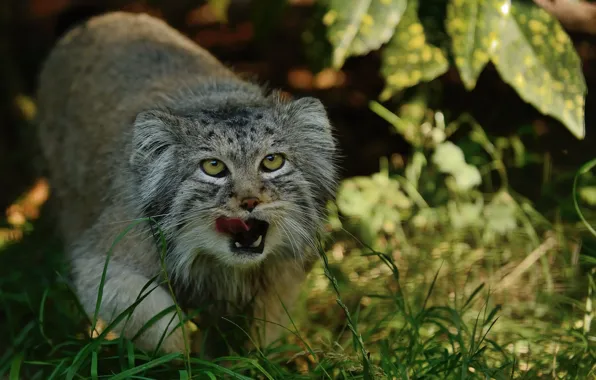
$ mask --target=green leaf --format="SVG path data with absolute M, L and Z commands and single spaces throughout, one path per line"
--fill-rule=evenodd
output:
M 430 81 L 446 72 L 449 66 L 448 62 L 442 50 L 427 43 L 424 29 L 417 15 L 418 1 L 410 0 L 403 16 L 395 31 L 394 35 L 382 53 L 382 64 L 381 71 L 386 80 L 386 86 L 381 96 L 381 100 L 387 100 L 396 92 L 405 88 L 413 86 L 422 81 Z
M 457 172 L 467 165 L 465 159 L 462 149 L 450 141 L 445 141 L 437 146 L 433 155 L 432 161 L 442 173 L 452 174 Z
M 393 235 L 401 222 L 409 217 L 412 202 L 400 188 L 399 182 L 392 178 L 388 177 L 386 173 L 376 173 L 369 177 L 354 177 L 343 181 L 338 192 L 337 205 L 342 214 L 350 218 L 355 218 L 359 223 L 363 240 L 369 244 L 375 246 L 374 239 L 381 231 Z
M 591 186 L 587 187 L 584 187 L 578 190 L 579 194 L 579 195 L 581 199 L 587 203 L 592 206 L 596 205 L 596 186 Z
M 466 203 L 458 204 L 451 200 L 447 205 L 447 209 L 451 225 L 456 229 L 461 229 L 477 225 L 481 222 L 481 216 L 484 205 L 482 199 L 478 199 L 475 203 Z
M 10 375 L 9 379 L 12 380 L 19 380 L 20 378 L 20 371 L 23 363 L 24 357 L 23 353 L 18 353 L 20 354 L 15 355 L 12 361 L 10 369 Z
M 474 165 L 467 164 L 458 171 L 451 174 L 454 176 L 456 186 L 461 190 L 465 191 L 470 190 L 475 187 L 481 184 L 482 181 L 480 171 Z
M 390 40 L 406 8 L 406 0 L 329 0 L 329 11 L 323 16 L 323 23 L 328 27 L 327 36 L 333 47 L 333 66 L 338 69 L 343 65 L 347 57 L 366 54 L 381 47 L 385 43 Z
M 473 89 L 480 73 L 489 61 L 493 62 L 502 79 L 516 90 L 522 99 L 536 107 L 540 112 L 558 119 L 579 139 L 583 139 L 585 133 L 584 110 L 585 96 L 587 90 L 581 67 L 581 62 L 568 35 L 564 31 L 558 21 L 542 9 L 530 3 L 516 2 L 512 3 L 494 0 L 451 0 L 449 4 L 446 23 L 448 32 L 451 36 L 455 62 L 466 88 Z
M 228 20 L 228 9 L 232 0 L 208 0 L 208 3 L 212 10 L 217 20 L 226 24 Z
M 491 44 L 498 39 L 499 22 L 503 15 L 500 8 L 503 3 L 495 0 L 473 0 L 469 1 L 459 0 L 451 0 L 448 5 L 447 12 L 446 29 L 452 40 L 452 46 L 455 62 L 465 87 L 469 90 L 473 89 L 480 74 L 490 59 L 489 53 L 497 47 Z
M 501 197 L 497 197 L 488 205 L 484 208 L 484 215 L 486 219 L 486 229 L 491 232 L 503 235 L 509 232 L 513 231 L 517 228 L 516 209 L 514 205 L 510 202 L 503 201 Z
M 481 183 L 481 175 L 478 169 L 474 166 L 466 163 L 464 153 L 462 149 L 450 141 L 445 141 L 437 145 L 431 161 L 436 165 L 440 172 L 449 174 L 453 176 L 458 189 L 465 191 L 470 190 Z

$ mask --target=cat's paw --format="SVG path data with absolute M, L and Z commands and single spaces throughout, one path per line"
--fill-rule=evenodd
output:
M 196 347 L 192 343 L 197 340 L 194 336 L 199 333 L 198 328 L 190 321 L 185 324 L 184 329 L 178 328 L 165 338 L 161 346 L 161 351 L 168 354 L 171 353 L 179 353 L 186 354 L 188 349 L 190 353 L 195 352 Z

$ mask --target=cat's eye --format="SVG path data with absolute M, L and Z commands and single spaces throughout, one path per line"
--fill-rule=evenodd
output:
M 201 168 L 207 175 L 220 178 L 225 176 L 227 173 L 227 168 L 225 164 L 221 161 L 216 159 L 208 159 L 201 162 Z
M 284 165 L 285 161 L 285 157 L 281 154 L 268 154 L 262 161 L 261 166 L 264 171 L 271 172 L 278 170 Z

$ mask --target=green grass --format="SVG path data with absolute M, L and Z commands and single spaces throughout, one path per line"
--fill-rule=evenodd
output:
M 328 229 L 320 249 L 321 260 L 308 277 L 298 304 L 289 312 L 292 320 L 287 336 L 272 345 L 248 351 L 234 351 L 228 356 L 209 361 L 200 356 L 165 355 L 137 350 L 130 341 L 122 338 L 108 340 L 111 324 L 92 338 L 88 334 L 98 322 L 97 313 L 86 318 L 70 287 L 60 242 L 51 233 L 52 227 L 45 212 L 34 225 L 27 225 L 24 240 L 0 248 L 0 377 L 12 379 L 222 379 L 531 379 L 540 378 L 583 379 L 596 377 L 596 336 L 593 328 L 596 265 L 593 228 L 594 212 L 580 207 L 579 193 L 580 175 L 585 178 L 596 165 L 596 159 L 580 169 L 573 182 L 572 203 L 579 221 L 550 220 L 539 213 L 529 201 L 507 189 L 485 193 L 451 193 L 448 202 L 434 204 L 420 196 L 418 213 L 395 203 L 392 207 L 404 216 L 399 223 L 389 223 L 396 214 L 383 214 L 385 222 L 378 224 L 374 219 L 388 207 L 377 207 L 393 198 L 377 198 L 359 218 L 340 216 L 332 206 Z M 516 227 L 497 232 L 499 214 L 482 214 L 466 226 L 454 226 L 450 202 L 459 207 L 471 204 L 471 199 L 482 199 L 484 212 L 493 206 L 506 211 L 505 226 L 514 220 Z M 359 206 L 365 205 L 370 194 L 352 190 L 342 196 L 353 196 Z M 112 322 L 127 321 L 134 304 Z M 390 181 L 380 172 L 373 181 Z M 225 320 L 244 334 L 237 322 Z M 124 229 L 115 244 L 128 232 Z
M 400 241 L 384 240 L 385 252 L 376 252 L 353 237 L 347 224 L 333 232 L 322 253 L 322 260 L 309 277 L 299 304 L 292 312 L 293 329 L 285 339 L 271 346 L 210 361 L 199 358 L 139 352 L 125 339 L 105 340 L 107 330 L 93 340 L 85 334 L 90 323 L 83 315 L 68 285 L 59 242 L 52 238 L 43 217 L 23 241 L 6 246 L 0 253 L 0 300 L 1 336 L 0 375 L 13 379 L 130 379 L 218 379 L 222 378 L 241 379 L 431 379 L 588 378 L 596 376 L 596 339 L 593 332 L 585 329 L 586 316 L 591 312 L 585 301 L 594 294 L 594 281 L 590 274 L 579 276 L 576 270 L 558 270 L 574 254 L 567 248 L 568 242 L 555 235 L 556 246 L 544 255 L 551 266 L 549 275 L 560 290 L 545 292 L 546 276 L 537 260 L 504 290 L 489 280 L 502 267 L 519 267 L 532 245 L 530 237 L 519 232 L 496 244 L 478 245 L 466 235 L 452 231 L 445 225 L 440 233 L 405 229 Z

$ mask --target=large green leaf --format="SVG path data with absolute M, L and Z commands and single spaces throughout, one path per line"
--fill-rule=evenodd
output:
M 395 31 L 394 35 L 382 53 L 382 64 L 381 71 L 386 80 L 386 86 L 381 96 L 381 100 L 386 100 L 399 90 L 415 85 L 422 81 L 429 81 L 441 75 L 447 71 L 449 64 L 441 49 L 427 43 L 424 29 L 417 15 L 418 0 L 410 0 L 403 16 Z
M 348 56 L 363 55 L 379 48 L 385 43 L 390 40 L 406 8 L 407 0 L 329 0 L 329 9 L 323 18 L 323 23 L 328 26 L 327 36 L 333 47 L 333 64 L 334 68 L 340 68 Z
M 452 47 L 456 65 L 459 70 L 461 78 L 467 89 L 474 89 L 478 76 L 489 61 L 489 53 L 497 47 L 491 43 L 498 38 L 499 23 L 502 19 L 502 14 L 500 8 L 504 2 L 495 0 L 453 0 L 448 3 L 446 29 L 452 39 Z
M 541 112 L 560 120 L 576 136 L 581 139 L 585 134 L 584 109 L 585 96 L 587 91 L 580 60 L 571 41 L 558 22 L 545 11 L 531 3 L 511 2 L 499 0 L 451 0 L 448 6 L 446 27 L 451 36 L 455 62 L 464 83 L 468 89 L 473 89 L 480 73 L 488 62 L 492 61 L 502 78 L 516 90 L 522 99 L 533 105 Z

